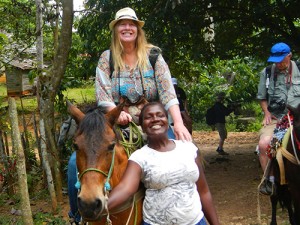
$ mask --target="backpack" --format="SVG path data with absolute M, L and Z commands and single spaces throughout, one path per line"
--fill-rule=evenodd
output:
M 268 91 L 270 79 L 272 71 L 272 67 L 273 65 L 274 64 L 267 66 L 265 70 L 266 76 L 267 77 L 266 80 L 266 86 L 267 100 L 269 96 L 268 95 Z M 295 62 L 298 68 L 298 69 L 300 73 L 300 62 L 298 61 L 296 62 Z M 274 77 L 274 82 L 276 82 L 275 78 Z
M 155 68 L 155 65 L 159 54 L 161 53 L 161 49 L 157 47 L 153 47 L 150 51 L 149 58 L 150 63 L 154 71 Z M 110 74 L 110 78 L 112 78 L 112 75 L 114 71 L 114 65 L 113 61 L 112 54 L 110 54 L 109 58 L 110 72 L 111 70 Z M 154 75 L 155 77 L 155 72 Z
M 215 117 L 216 112 L 215 114 L 215 109 L 213 105 L 212 107 L 211 107 L 207 109 L 205 117 L 206 117 L 206 123 L 211 126 L 212 125 L 216 124 L 215 118 L 216 116 Z

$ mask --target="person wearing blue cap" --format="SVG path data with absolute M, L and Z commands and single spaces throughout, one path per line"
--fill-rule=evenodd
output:
M 292 56 L 291 49 L 286 43 L 280 42 L 272 46 L 270 55 L 267 61 L 273 63 L 273 64 L 263 69 L 260 74 L 260 81 L 258 85 L 257 99 L 260 101 L 260 105 L 264 114 L 264 117 L 262 123 L 263 126 L 259 133 L 259 137 L 258 150 L 260 163 L 264 173 L 263 179 L 259 186 L 259 190 L 262 194 L 271 195 L 276 191 L 275 189 L 274 178 L 270 164 L 270 159 L 268 156 L 268 149 L 274 134 L 274 130 L 278 121 L 280 121 L 288 112 L 286 105 L 288 104 L 296 108 L 300 102 L 300 72 L 295 62 L 291 60 Z

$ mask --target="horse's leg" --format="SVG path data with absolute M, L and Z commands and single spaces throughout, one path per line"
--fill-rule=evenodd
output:
M 291 225 L 296 225 L 294 217 L 294 214 L 292 204 L 292 200 L 290 191 L 287 185 L 283 185 L 285 186 L 282 186 L 283 202 L 284 206 L 286 207 L 288 211 L 289 219 Z
M 271 221 L 270 225 L 277 225 L 276 214 L 278 200 L 278 196 L 276 195 L 271 195 L 270 197 L 272 208 L 272 212 Z
M 296 225 L 300 225 L 300 194 L 299 187 L 295 186 L 294 187 L 291 183 L 290 187 L 291 195 L 292 200 L 293 198 L 294 214 L 294 224 Z

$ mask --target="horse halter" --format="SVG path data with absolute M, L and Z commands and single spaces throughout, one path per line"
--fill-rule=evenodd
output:
M 97 172 L 107 177 L 106 181 L 104 185 L 104 192 L 106 193 L 111 190 L 111 186 L 109 182 L 109 181 L 111 177 L 114 165 L 115 155 L 115 153 L 116 151 L 114 146 L 113 152 L 112 159 L 109 171 L 110 172 L 106 173 L 104 171 L 94 168 L 88 168 L 84 170 L 80 175 L 78 172 L 77 181 L 75 185 L 75 186 L 77 189 L 81 189 L 81 184 L 80 179 L 81 181 L 82 176 L 88 172 L 92 171 Z

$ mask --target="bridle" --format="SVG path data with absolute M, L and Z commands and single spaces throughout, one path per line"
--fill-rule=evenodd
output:
M 106 223 L 108 225 L 112 225 L 112 221 L 110 220 L 110 216 L 107 204 L 109 192 L 112 190 L 110 183 L 110 181 L 115 163 L 116 145 L 115 145 L 112 152 L 112 158 L 110 166 L 108 173 L 105 172 L 96 168 L 88 168 L 86 169 L 82 172 L 79 174 L 78 172 L 77 181 L 75 185 L 75 186 L 79 191 L 81 187 L 80 179 L 81 180 L 83 176 L 84 175 L 89 172 L 97 172 L 105 176 L 106 180 L 104 184 L 104 191 L 106 200 L 105 209 L 107 214 Z M 126 153 L 128 158 L 131 154 L 133 150 L 143 146 L 143 140 L 140 132 L 137 125 L 135 123 L 131 122 L 129 125 L 130 129 L 129 141 L 125 140 L 124 136 L 120 130 L 119 131 L 122 138 L 122 140 L 120 140 L 121 145 L 122 143 L 123 148 Z M 128 224 L 132 215 L 134 207 L 136 208 L 134 222 L 135 225 L 137 222 L 137 214 L 136 201 L 139 201 L 144 196 L 144 192 L 143 189 L 139 189 L 139 191 L 134 195 L 133 200 L 133 201 L 129 203 L 129 207 L 125 206 L 121 207 L 120 211 L 119 212 L 128 208 L 131 207 L 131 209 L 126 225 Z M 134 143 L 133 139 L 134 135 L 136 137 L 137 135 L 137 139 Z
M 105 172 L 96 168 L 88 168 L 84 170 L 80 175 L 78 172 L 77 181 L 75 187 L 79 190 L 81 189 L 81 185 L 80 181 L 84 174 L 85 174 L 88 172 L 97 172 L 105 176 L 106 178 L 106 180 L 104 186 L 104 190 L 106 201 L 105 208 L 107 213 L 106 224 L 108 225 L 112 225 L 112 222 L 109 217 L 109 212 L 107 204 L 108 200 L 109 191 L 111 191 L 111 186 L 109 182 L 111 177 L 114 166 L 115 158 L 115 151 L 116 153 L 115 146 L 114 147 L 112 153 L 112 159 L 109 171 L 108 173 Z
M 113 154 L 111 163 L 110 168 L 108 173 L 105 172 L 96 168 L 88 168 L 84 170 L 81 174 L 78 173 L 77 181 L 75 185 L 77 189 L 79 189 L 81 188 L 81 184 L 80 181 L 83 175 L 89 172 L 94 171 L 92 172 L 97 172 L 105 176 L 106 178 L 107 176 L 106 181 L 104 185 L 104 191 L 105 193 L 111 190 L 111 186 L 109 182 L 114 167 L 115 155 L 115 151 L 116 153 L 115 146 L 111 154 Z
M 67 129 L 65 134 L 65 138 L 63 139 L 66 139 L 70 130 L 72 122 L 72 117 L 68 117 L 70 118 L 68 119 L 67 120 L 63 122 L 63 124 L 67 124 Z M 65 143 L 65 140 L 64 141 Z

